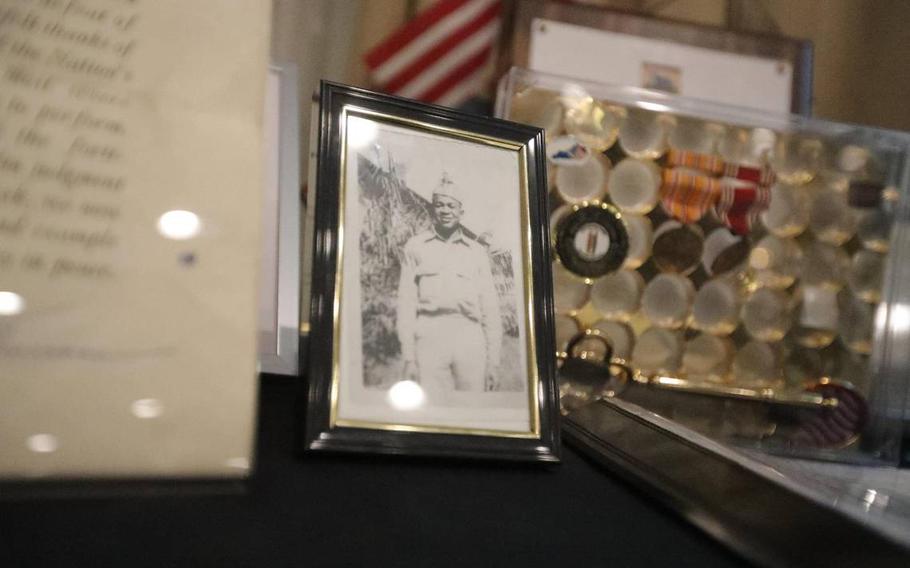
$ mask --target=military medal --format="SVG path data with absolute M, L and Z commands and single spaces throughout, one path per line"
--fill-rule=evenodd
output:
M 563 265 L 574 274 L 584 277 L 596 278 L 619 268 L 623 263 L 628 252 L 629 240 L 619 212 L 609 204 L 597 204 L 586 206 L 575 206 L 574 211 L 563 218 L 557 228 L 556 251 Z
M 623 215 L 623 221 L 627 231 L 629 242 L 628 253 L 622 267 L 628 269 L 638 269 L 651 255 L 653 236 L 653 228 L 650 219 L 644 216 L 629 214 Z
M 802 185 L 811 181 L 817 174 L 823 148 L 821 141 L 813 138 L 807 138 L 801 135 L 783 134 L 778 137 L 774 146 L 768 157 L 770 164 L 780 180 L 793 185 Z
M 829 346 L 837 336 L 838 320 L 837 292 L 829 288 L 814 286 L 802 286 L 798 292 L 799 302 L 793 312 L 794 323 L 790 332 L 791 337 L 801 346 L 818 349 Z
M 734 350 L 732 341 L 728 338 L 722 338 L 707 334 L 700 334 L 685 343 L 681 372 L 689 378 L 696 378 L 704 380 L 722 382 L 729 370 Z
M 750 246 L 746 238 L 735 235 L 726 228 L 717 228 L 705 238 L 701 262 L 706 272 L 710 275 L 717 275 L 726 273 L 743 264 L 749 256 Z
M 759 341 L 750 341 L 738 350 L 733 360 L 732 366 L 734 382 L 738 385 L 759 386 L 766 387 L 774 385 L 782 380 L 779 349 L 769 344 Z
M 669 221 L 657 229 L 653 245 L 652 257 L 656 267 L 663 272 L 672 272 L 687 275 L 694 271 L 700 263 L 703 251 L 704 241 L 700 228 L 696 225 L 684 225 L 676 221 Z
M 740 294 L 734 280 L 718 278 L 707 282 L 696 293 L 693 303 L 692 320 L 691 327 L 716 335 L 727 335 L 734 331 L 739 322 Z
M 853 256 L 848 276 L 848 282 L 855 295 L 864 301 L 874 303 L 881 301 L 882 297 L 883 274 L 885 265 L 885 256 L 879 253 L 868 250 L 860 250 Z
M 604 105 L 590 97 L 585 97 L 568 103 L 565 115 L 565 127 L 568 133 L 573 135 L 588 147 L 601 152 L 611 147 L 617 138 L 620 122 L 624 111 L 618 107 Z
M 635 158 L 650 159 L 655 159 L 663 155 L 667 148 L 667 136 L 675 121 L 668 115 L 641 109 L 629 109 L 626 117 L 619 129 L 619 145 L 626 154 Z
M 754 338 L 760 341 L 769 342 L 779 341 L 785 336 L 791 324 L 790 317 L 790 298 L 785 292 L 768 288 L 759 288 L 745 302 L 742 309 L 742 322 L 747 332 Z
M 596 280 L 592 286 L 591 299 L 593 305 L 606 319 L 627 321 L 638 308 L 642 291 L 645 285 L 642 277 L 637 271 L 625 270 L 616 270 Z
M 626 213 L 645 214 L 651 211 L 658 202 L 661 182 L 661 175 L 660 168 L 652 161 L 629 158 L 624 158 L 613 168 L 608 181 L 608 187 L 611 200 L 621 210 Z
M 805 187 L 779 183 L 770 187 L 770 205 L 760 216 L 763 224 L 770 232 L 780 237 L 793 237 L 802 233 L 809 223 L 810 197 Z
M 613 347 L 614 351 L 613 355 L 625 361 L 629 359 L 635 338 L 634 332 L 629 325 L 621 322 L 606 320 L 596 321 L 591 328 L 597 330 L 610 341 Z
M 571 273 L 557 261 L 552 264 L 554 288 L 554 301 L 556 311 L 562 313 L 571 313 L 581 308 L 587 303 L 590 292 L 590 287 L 583 277 L 581 278 Z
M 802 256 L 800 280 L 802 284 L 810 286 L 822 286 L 836 290 L 844 285 L 849 271 L 850 259 L 848 254 L 840 247 L 821 242 L 813 241 L 803 251 Z
M 539 90 L 535 89 L 516 94 L 511 102 L 510 111 L 510 117 L 512 121 L 527 123 L 545 129 L 548 139 L 559 134 L 562 128 L 563 116 L 563 108 L 559 100 L 557 93 Z
M 678 274 L 664 273 L 657 276 L 650 281 L 645 288 L 642 296 L 641 307 L 643 314 L 657 327 L 673 329 L 679 329 L 687 322 L 695 292 L 694 287 L 689 279 Z
M 678 370 L 681 363 L 682 351 L 682 338 L 680 332 L 656 327 L 652 327 L 641 333 L 633 349 L 632 356 L 633 363 L 644 373 L 655 374 L 675 374 Z
M 687 151 L 703 154 L 710 154 L 714 152 L 724 134 L 725 129 L 722 125 L 714 123 L 708 123 L 698 119 L 683 117 L 677 117 L 676 127 L 669 134 L 669 144 L 672 149 Z
M 577 163 L 565 163 L 557 167 L 555 176 L 557 193 L 565 202 L 571 204 L 587 202 L 600 199 L 607 193 L 607 177 L 611 167 L 609 160 L 601 154 L 597 154 Z

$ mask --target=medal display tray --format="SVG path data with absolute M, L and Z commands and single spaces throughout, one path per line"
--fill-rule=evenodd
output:
M 827 460 L 892 465 L 899 463 L 910 363 L 903 353 L 910 333 L 910 272 L 900 261 L 905 253 L 907 160 L 910 138 L 905 134 L 705 103 L 654 91 L 597 84 L 515 69 L 500 81 L 496 115 L 546 128 L 558 355 L 601 361 L 605 377 L 622 368 L 605 393 L 637 404 L 706 435 L 773 452 Z

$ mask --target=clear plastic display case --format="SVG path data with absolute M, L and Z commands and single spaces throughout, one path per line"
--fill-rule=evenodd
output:
M 593 83 L 514 68 L 500 81 L 495 115 L 546 128 L 558 356 L 593 363 L 601 369 L 601 384 L 562 391 L 574 404 L 598 398 L 688 435 L 734 447 L 738 457 L 792 479 L 809 476 L 828 480 L 818 485 L 847 505 L 856 493 L 855 506 L 870 512 L 869 495 L 892 495 L 890 511 L 908 523 L 910 480 L 899 468 L 902 443 L 910 416 L 910 281 L 907 191 L 910 136 L 903 133 L 719 105 L 648 90 Z M 874 467 L 894 474 L 868 474 Z

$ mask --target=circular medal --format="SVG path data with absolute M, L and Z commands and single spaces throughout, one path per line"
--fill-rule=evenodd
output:
M 807 392 L 818 394 L 826 398 L 837 399 L 837 405 L 827 407 L 821 412 L 804 413 L 798 430 L 792 438 L 792 443 L 798 446 L 821 447 L 844 447 L 855 441 L 865 425 L 869 412 L 867 403 L 861 394 L 849 386 L 823 379 L 808 388 Z
M 652 257 L 658 269 L 662 272 L 671 272 L 683 274 L 689 274 L 697 268 L 701 260 L 704 246 L 704 239 L 696 225 L 684 225 L 676 221 L 668 221 L 656 230 L 652 253 Z
M 653 230 L 651 221 L 645 216 L 627 214 L 623 216 L 624 225 L 627 231 L 629 242 L 629 249 L 622 268 L 631 269 L 638 269 L 651 255 L 651 249 L 653 237 Z
M 620 122 L 624 112 L 621 108 L 604 105 L 590 97 L 585 97 L 568 102 L 565 117 L 565 129 L 588 147 L 600 152 L 610 148 L 617 138 Z
M 771 234 L 761 239 L 749 253 L 749 265 L 753 272 L 754 278 L 759 285 L 782 289 L 789 287 L 800 274 L 800 266 L 802 259 L 802 250 L 794 239 L 782 239 Z
M 687 117 L 677 117 L 676 127 L 669 133 L 669 144 L 672 149 L 687 151 L 705 154 L 713 154 L 726 129 L 720 124 L 705 122 L 701 120 Z
M 672 273 L 664 273 L 656 276 L 649 282 L 642 293 L 641 304 L 641 311 L 653 325 L 661 328 L 678 329 L 684 325 L 691 311 L 692 303 L 695 293 L 694 287 L 688 278 Z
M 717 382 L 724 381 L 733 357 L 734 349 L 732 341 L 728 338 L 721 338 L 706 334 L 700 334 L 686 342 L 682 359 L 682 373 L 692 378 Z
M 877 303 L 882 299 L 883 276 L 885 264 L 885 256 L 869 250 L 860 250 L 853 257 L 848 277 L 848 281 L 855 294 L 861 299 L 870 303 Z
M 606 180 L 611 167 L 609 160 L 600 153 L 578 164 L 568 165 L 560 165 L 556 170 L 555 178 L 557 193 L 566 203 L 573 204 L 600 199 L 607 193 Z
M 818 240 L 839 246 L 849 240 L 856 232 L 856 216 L 853 209 L 849 206 L 847 193 L 841 191 L 831 184 L 826 184 L 816 192 L 812 201 L 809 219 L 809 226 Z
M 734 331 L 738 325 L 741 300 L 735 281 L 726 279 L 714 279 L 708 281 L 699 289 L 694 298 L 692 312 L 692 327 L 715 335 L 728 335 Z
M 563 108 L 560 102 L 558 93 L 534 89 L 516 94 L 512 101 L 509 116 L 510 120 L 530 124 L 545 129 L 548 138 L 559 133 L 562 128 Z
M 635 335 L 631 328 L 626 324 L 620 322 L 605 320 L 599 320 L 592 325 L 592 329 L 596 329 L 612 343 L 614 351 L 614 356 L 624 360 L 628 360 L 635 340 Z
M 722 227 L 714 230 L 705 238 L 701 262 L 708 275 L 718 275 L 732 270 L 743 264 L 748 258 L 751 248 L 746 238 L 735 235 L 728 228 Z
M 556 350 L 557 354 L 566 352 L 570 340 L 579 332 L 580 328 L 577 320 L 569 315 L 561 314 L 555 314 L 554 319 Z
M 810 207 L 810 197 L 805 188 L 782 183 L 778 183 L 770 188 L 770 203 L 768 208 L 760 215 L 762 222 L 767 229 L 776 236 L 784 238 L 797 236 L 803 232 L 809 223 Z
M 868 149 L 857 145 L 849 144 L 844 146 L 838 151 L 836 160 L 837 168 L 842 172 L 850 174 L 855 174 L 861 172 L 866 166 L 870 158 L 870 153 Z
M 591 299 L 593 305 L 606 319 L 627 321 L 638 308 L 642 291 L 645 285 L 644 280 L 638 272 L 633 270 L 617 270 L 595 281 L 592 288 Z
M 862 245 L 867 249 L 875 252 L 886 253 L 889 248 L 890 235 L 892 220 L 890 215 L 879 209 L 869 209 L 857 211 L 857 227 L 856 234 Z
M 652 327 L 644 331 L 639 337 L 632 351 L 633 364 L 646 374 L 675 374 L 678 370 L 681 362 L 683 347 L 681 332 Z
M 810 286 L 821 286 L 836 290 L 841 288 L 845 282 L 850 270 L 850 257 L 843 248 L 822 242 L 814 241 L 807 245 L 802 253 L 800 278 L 802 284 Z
M 829 288 L 818 286 L 801 286 L 797 293 L 797 303 L 792 312 L 792 324 L 788 333 L 793 341 L 804 347 L 819 349 L 829 346 L 837 336 L 838 323 L 838 313 L 837 292 Z
M 778 363 L 780 356 L 777 349 L 771 345 L 758 341 L 750 341 L 736 351 L 732 365 L 733 379 L 735 384 L 746 386 L 763 387 L 770 386 L 780 381 L 781 377 L 781 371 Z
M 803 185 L 813 180 L 817 173 L 820 158 L 823 150 L 822 141 L 813 138 L 809 138 L 796 134 L 783 134 L 778 136 L 775 144 L 769 156 L 769 161 L 780 180 L 791 185 Z
M 844 343 L 850 351 L 864 355 L 872 354 L 875 307 L 857 297 L 847 288 L 838 293 L 838 331 Z
M 624 158 L 612 169 L 608 181 L 608 189 L 612 202 L 626 213 L 643 214 L 649 213 L 658 202 L 661 183 L 661 172 L 657 165 L 652 161 L 633 158 Z
M 668 115 L 642 109 L 628 109 L 626 117 L 619 129 L 619 145 L 627 155 L 638 158 L 649 159 L 656 159 L 665 153 L 667 145 L 667 137 L 674 120 Z
M 784 292 L 767 288 L 760 288 L 747 299 L 743 306 L 741 316 L 743 325 L 748 333 L 757 340 L 764 342 L 774 342 L 783 339 L 791 325 L 789 296 Z
M 556 252 L 565 267 L 577 275 L 588 277 L 598 277 L 617 269 L 622 265 L 628 252 L 629 240 L 619 212 L 607 203 L 584 207 L 576 207 L 573 212 L 562 218 L 556 232 Z
M 558 313 L 571 313 L 580 309 L 587 303 L 590 293 L 590 287 L 585 279 L 580 278 L 566 270 L 559 262 L 553 262 L 552 266 L 554 293 L 554 300 L 555 308 Z

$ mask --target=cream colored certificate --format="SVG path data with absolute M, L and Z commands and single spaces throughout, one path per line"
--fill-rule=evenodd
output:
M 0 478 L 75 477 L 244 476 L 249 472 L 255 428 L 257 296 L 262 160 L 262 108 L 268 57 L 270 3 L 257 0 L 0 0 Z

